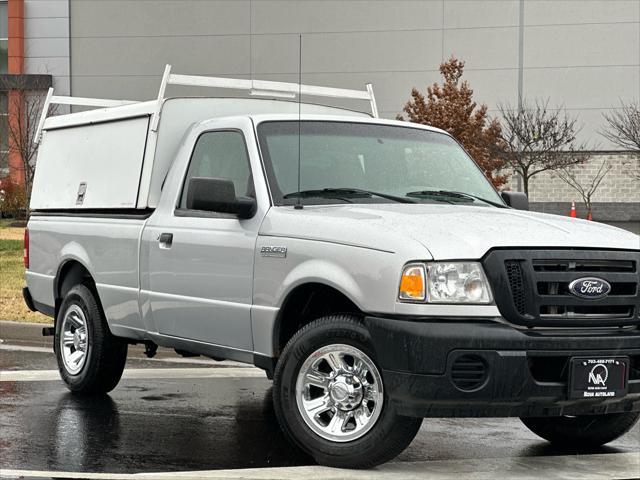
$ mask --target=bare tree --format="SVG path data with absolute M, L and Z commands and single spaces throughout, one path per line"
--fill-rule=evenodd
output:
M 612 168 L 611 165 L 608 165 L 606 160 L 604 160 L 594 175 L 588 179 L 581 180 L 581 175 L 576 166 L 560 168 L 557 172 L 558 177 L 579 193 L 586 208 L 588 220 L 592 218 L 592 198 L 603 180 Z
M 628 166 L 630 175 L 640 181 L 640 102 L 633 102 L 626 104 L 621 100 L 621 108 L 612 111 L 602 115 L 608 125 L 599 133 L 614 144 L 624 149 L 632 152 L 632 161 Z
M 583 163 L 587 157 L 584 146 L 576 144 L 576 136 L 582 128 L 578 125 L 577 118 L 569 115 L 563 107 L 550 109 L 548 99 L 529 103 L 525 100 L 521 109 L 515 108 L 508 104 L 498 106 L 503 117 L 502 128 L 502 137 L 505 147 L 505 156 L 508 163 L 523 179 L 524 192 L 528 195 L 530 179 L 534 176 L 545 171 L 553 171 L 573 165 Z
M 25 199 L 30 197 L 35 167 L 36 157 L 38 149 L 38 144 L 34 143 L 37 128 L 44 105 L 46 91 L 41 89 L 28 89 L 34 87 L 20 82 L 26 82 L 20 77 L 13 77 L 11 81 L 11 90 L 21 92 L 20 94 L 8 95 L 8 117 L 5 126 L 6 132 L 1 132 L 8 139 L 8 155 L 15 154 L 20 158 L 20 169 L 24 176 Z M 56 107 L 50 105 L 48 115 L 55 114 Z

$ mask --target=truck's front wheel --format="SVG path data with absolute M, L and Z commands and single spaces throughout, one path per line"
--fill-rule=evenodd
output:
M 638 421 L 640 417 L 640 412 L 577 416 L 526 418 L 520 420 L 534 433 L 554 444 L 579 448 L 597 447 L 608 443 L 627 433 Z
M 86 285 L 76 285 L 66 295 L 59 310 L 56 322 L 54 348 L 61 377 L 72 392 L 80 394 L 97 394 L 109 392 L 116 386 L 120 379 L 126 362 L 127 350 L 127 342 L 112 335 L 107 326 L 106 321 L 92 291 Z
M 357 318 L 345 314 L 321 318 L 309 324 L 294 335 L 285 348 L 276 368 L 274 379 L 274 401 L 275 411 L 282 428 L 292 441 L 315 458 L 318 463 L 329 466 L 347 468 L 369 468 L 392 459 L 409 445 L 419 430 L 423 419 L 397 416 L 384 390 L 383 380 L 370 345 L 368 332 Z

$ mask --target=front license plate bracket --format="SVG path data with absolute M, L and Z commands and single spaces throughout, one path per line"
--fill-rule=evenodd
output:
M 602 399 L 622 397 L 627 394 L 630 361 L 628 357 L 575 357 L 570 359 L 569 394 L 569 399 Z

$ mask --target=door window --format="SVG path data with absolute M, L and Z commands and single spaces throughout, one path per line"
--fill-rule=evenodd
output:
M 237 131 L 214 131 L 201 134 L 197 141 L 192 155 L 182 191 L 180 202 L 180 209 L 186 209 L 187 192 L 190 179 L 196 177 L 202 177 L 226 179 L 233 181 L 236 197 L 245 196 L 254 198 L 255 196 L 248 155 L 243 135 Z

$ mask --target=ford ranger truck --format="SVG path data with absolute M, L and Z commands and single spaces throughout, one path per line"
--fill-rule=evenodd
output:
M 616 439 L 635 426 L 640 414 L 640 236 L 596 222 L 526 211 L 529 204 L 523 194 L 496 191 L 455 138 L 437 128 L 377 118 L 373 92 L 277 83 L 176 75 L 167 68 L 157 100 L 138 102 L 48 96 L 48 103 L 77 103 L 94 109 L 43 118 L 37 139 L 40 143 L 25 250 L 27 306 L 55 318 L 54 347 L 61 377 L 71 391 L 79 395 L 105 394 L 117 386 L 125 365 L 128 344 L 143 343 L 151 355 L 159 345 L 184 354 L 239 361 L 261 367 L 273 381 L 274 408 L 280 424 L 289 439 L 323 466 L 367 468 L 392 459 L 410 444 L 425 417 L 520 417 L 527 428 L 550 442 L 578 449 L 600 446 Z M 174 84 L 252 90 L 253 98 L 166 98 L 164 89 Z M 338 108 L 257 96 L 297 95 L 369 100 L 373 115 Z

